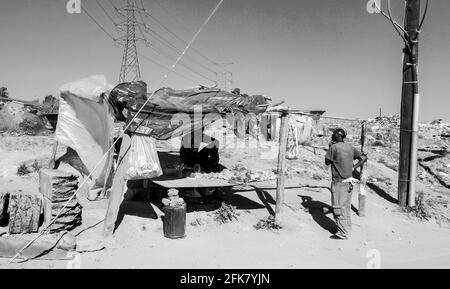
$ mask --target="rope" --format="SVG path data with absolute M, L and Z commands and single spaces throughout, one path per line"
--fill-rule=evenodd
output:
M 66 209 L 68 205 L 87 181 L 102 162 L 104 158 L 108 155 L 115 146 L 121 137 L 122 137 L 132 124 L 136 118 L 142 111 L 154 95 L 154 91 L 124 129 L 116 140 L 107 151 L 96 165 L 92 171 L 85 179 L 76 191 L 72 195 L 63 207 L 58 213 L 55 217 L 38 235 L 25 245 L 8 263 L 8 265 L 12 263 L 22 252 L 32 244 L 46 232 L 49 228 L 60 216 L 62 212 Z M 175 69 L 178 64 L 195 41 L 217 11 L 225 0 L 220 0 L 220 1 L 212 12 L 201 26 L 197 32 L 193 37 L 184 50 L 180 55 L 172 66 L 170 71 L 165 74 L 163 79 L 159 85 L 162 86 L 167 79 L 170 73 Z

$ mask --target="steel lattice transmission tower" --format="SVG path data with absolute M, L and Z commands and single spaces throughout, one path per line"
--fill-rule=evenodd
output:
M 121 67 L 119 82 L 121 83 L 129 81 L 136 81 L 141 80 L 141 76 L 139 62 L 137 47 L 137 41 L 143 40 L 136 37 L 136 31 L 141 24 L 137 22 L 136 15 L 140 9 L 134 0 L 126 0 L 126 5 L 117 11 L 120 17 L 125 20 L 116 26 L 120 31 L 124 32 L 124 36 L 118 39 L 117 41 L 124 46 L 124 50 Z

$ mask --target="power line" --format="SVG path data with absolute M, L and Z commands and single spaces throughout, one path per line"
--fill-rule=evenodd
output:
M 86 13 L 91 20 L 110 38 L 116 43 L 118 39 L 116 39 L 93 17 L 83 6 L 82 8 L 83 12 Z M 193 73 L 205 79 L 214 83 L 215 83 L 215 81 L 208 77 L 198 72 L 193 69 L 182 63 L 180 63 L 180 66 L 182 66 L 186 69 L 187 69 Z M 153 46 L 149 46 L 150 48 L 160 55 L 169 59 L 172 60 L 175 58 L 162 51 Z M 122 79 L 124 74 L 126 78 L 129 73 L 127 71 L 123 72 L 123 68 L 121 68 L 121 81 Z M 126 55 L 125 52 L 122 61 L 122 63 L 126 63 L 124 62 L 128 60 L 125 57 Z M 194 83 L 198 83 L 189 78 L 187 79 L 193 82 Z M 136 48 L 136 56 L 142 54 L 138 54 Z M 146 39 L 145 39 L 147 44 L 149 44 L 148 40 Z M 126 43 L 126 41 L 125 37 L 122 37 L 125 41 Z M 138 77 L 140 74 L 140 69 L 139 67 L 139 72 Z M 138 29 L 141 25 L 137 25 Z M 113 5 L 114 5 L 111 1 L 109 2 Z M 160 66 L 162 65 L 158 64 L 156 64 Z M 156 65 L 155 61 L 151 61 L 154 62 Z
M 156 39 L 161 43 L 166 46 L 174 50 L 175 52 L 180 53 L 181 51 L 179 48 L 170 42 L 158 33 L 150 28 L 145 22 L 145 21 L 141 13 L 139 13 L 140 17 L 143 22 L 144 29 L 146 32 L 146 34 L 150 35 L 150 32 L 154 34 Z M 198 61 L 192 57 L 186 54 L 186 58 L 190 60 L 192 62 L 200 66 L 206 70 L 214 74 L 218 73 L 217 72 L 206 66 Z M 141 33 L 144 38 L 146 38 L 144 34 L 141 29 Z
M 141 29 L 139 28 L 141 33 L 144 38 L 145 39 L 143 39 L 146 44 L 146 46 L 153 50 L 156 53 L 168 59 L 173 60 L 174 60 L 174 57 L 162 50 L 151 44 L 149 40 L 147 39 L 146 38 Z M 197 71 L 183 63 L 180 63 L 180 66 L 182 66 L 190 71 L 195 74 L 214 83 L 216 83 L 216 81 L 212 79 Z
M 170 68 L 162 64 L 157 62 L 144 54 L 139 53 L 139 55 L 148 61 L 165 69 L 168 71 L 170 71 Z M 186 80 L 196 84 L 200 84 L 198 82 L 182 74 L 175 71 L 173 71 L 173 73 Z
M 111 5 L 114 9 L 117 14 L 118 9 L 114 4 L 112 1 L 113 0 L 108 0 Z
M 146 45 L 156 53 L 168 59 L 173 60 L 174 60 L 174 57 L 152 45 L 150 43 L 146 43 L 149 45 Z M 179 63 L 180 66 L 182 66 L 190 71 L 195 74 L 214 83 L 216 83 L 216 81 L 201 73 L 197 71 L 183 63 Z
M 81 8 L 86 15 L 88 15 L 88 16 L 102 31 L 115 42 L 117 40 L 98 22 L 97 22 L 95 18 L 91 16 L 91 15 L 82 5 Z
M 160 26 L 170 34 L 178 40 L 182 42 L 184 44 L 186 44 L 186 41 L 171 30 L 159 20 L 148 12 L 142 0 L 140 0 L 145 14 L 152 19 Z M 212 64 L 216 67 L 222 69 L 217 63 L 205 55 L 204 54 L 194 47 L 190 49 L 195 52 L 200 56 Z M 170 13 L 158 2 L 159 1 L 154 0 L 154 4 L 155 2 L 159 7 L 163 9 L 165 13 L 170 17 L 167 18 L 176 19 L 176 18 L 171 17 Z
M 100 0 L 95 0 L 98 5 L 103 11 L 105 14 L 111 21 L 114 25 L 117 25 L 113 18 L 110 15 L 107 11 L 102 5 L 99 1 Z

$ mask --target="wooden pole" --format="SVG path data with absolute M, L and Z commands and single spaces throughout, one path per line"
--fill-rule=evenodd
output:
M 57 140 L 53 146 L 52 154 L 51 155 L 49 165 L 49 169 L 55 169 L 56 160 L 56 156 L 58 148 L 59 143 L 58 142 Z
M 361 166 L 360 171 L 360 182 L 359 199 L 359 203 L 358 214 L 361 218 L 362 217 L 366 216 L 366 193 L 367 173 L 367 162 Z M 362 122 L 361 131 L 361 150 L 362 154 L 366 154 L 367 144 L 367 122 L 363 121 L 365 122 Z
M 404 49 L 403 80 L 401 107 L 400 153 L 398 183 L 398 199 L 400 207 L 405 207 L 409 204 L 408 195 L 408 191 L 411 192 L 410 189 L 414 189 L 415 175 L 411 175 L 411 161 L 415 163 L 417 159 L 412 160 L 413 151 L 417 149 L 413 147 L 414 116 L 415 107 L 414 103 L 415 95 L 418 94 L 417 75 L 418 53 L 418 30 L 420 23 L 420 0 L 406 0 L 405 30 L 408 35 L 408 47 Z
M 128 153 L 131 146 L 131 140 L 129 136 L 125 134 L 123 138 L 118 160 L 118 166 L 114 178 L 111 190 L 111 193 L 108 208 L 106 214 L 103 233 L 105 237 L 112 236 L 114 231 L 119 209 L 123 199 L 124 191 L 126 187 L 127 182 L 125 178 L 126 172 L 126 164 L 123 162 L 126 160 L 125 155 Z
M 275 213 L 277 222 L 281 222 L 283 214 L 284 197 L 285 181 L 286 160 L 286 156 L 288 133 L 288 125 L 289 115 L 285 112 L 281 114 L 281 122 L 279 140 L 278 168 L 277 182 L 276 199 L 276 208 Z

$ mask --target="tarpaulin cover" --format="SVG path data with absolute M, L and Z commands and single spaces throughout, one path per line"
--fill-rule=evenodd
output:
M 174 90 L 170 88 L 163 88 L 155 92 L 154 95 L 142 93 L 146 88 L 145 83 L 139 82 L 121 84 L 112 90 L 109 100 L 110 104 L 114 107 L 116 118 L 120 119 L 124 117 L 119 113 L 125 108 L 129 110 L 128 122 L 142 106 L 151 95 L 151 98 L 144 108 L 142 112 L 133 123 L 129 130 L 148 135 L 160 140 L 166 140 L 178 135 L 182 131 L 186 133 L 186 127 L 189 126 L 193 127 L 198 125 L 202 126 L 202 117 L 194 118 L 194 110 L 200 111 L 203 116 L 210 113 L 224 114 L 229 113 L 241 113 L 246 114 L 250 113 L 259 114 L 264 112 L 269 104 L 266 97 L 259 95 L 250 96 L 234 94 L 229 92 L 214 88 L 201 88 L 185 90 Z M 183 113 L 191 118 L 192 123 L 174 124 L 170 123 L 176 113 Z
M 102 158 L 107 152 L 112 144 L 112 136 L 114 120 L 106 102 L 98 102 L 85 98 L 79 96 L 66 91 L 61 93 L 59 103 L 59 117 L 55 135 L 58 142 L 70 147 L 76 151 L 87 168 L 91 173 L 93 170 L 92 179 L 95 181 L 96 187 L 103 187 L 108 167 L 109 157 Z M 93 171 L 100 160 L 102 160 L 95 171 Z

